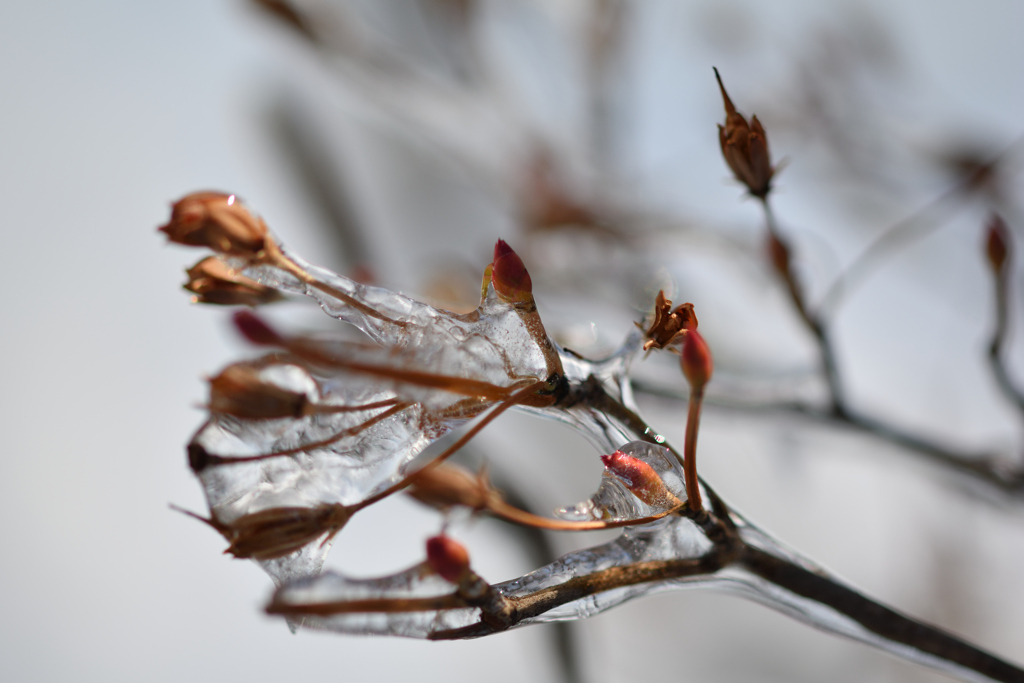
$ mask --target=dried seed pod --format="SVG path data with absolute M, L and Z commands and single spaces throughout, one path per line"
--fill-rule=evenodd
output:
M 348 507 L 338 504 L 325 504 L 315 507 L 275 507 L 245 515 L 228 524 L 220 523 L 218 528 L 231 543 L 225 551 L 239 558 L 249 558 L 257 560 L 271 560 L 291 554 L 326 534 L 325 543 L 344 527 L 353 512 Z
M 470 562 L 468 552 L 464 546 L 447 536 L 442 534 L 428 539 L 426 544 L 427 562 L 432 569 L 443 578 L 452 583 L 458 583 L 470 572 Z
M 443 509 L 459 505 L 468 507 L 475 510 L 482 510 L 488 508 L 488 501 L 495 495 L 485 474 L 475 475 L 453 464 L 443 463 L 418 473 L 407 490 L 408 494 L 423 504 Z
M 306 394 L 288 390 L 262 380 L 259 369 L 246 364 L 236 364 L 227 367 L 218 375 L 210 380 L 210 399 L 209 408 L 212 413 L 226 414 L 246 419 L 267 419 L 301 417 L 309 414 L 311 405 Z
M 694 394 L 699 395 L 703 392 L 703 388 L 710 379 L 713 372 L 713 360 L 708 346 L 698 331 L 694 329 L 687 332 L 683 345 L 681 356 L 681 366 Z
M 159 228 L 173 242 L 191 246 L 204 246 L 228 255 L 255 258 L 264 248 L 269 238 L 268 230 L 264 222 L 250 213 L 237 199 L 235 195 L 215 192 L 199 192 L 188 195 L 172 205 L 172 214 L 169 222 Z
M 221 258 L 217 256 L 211 256 L 202 260 L 186 271 L 190 280 L 183 287 L 197 295 L 192 299 L 198 303 L 206 303 L 220 305 L 240 305 L 255 306 L 272 302 L 282 298 L 278 292 L 238 273 Z
M 673 311 L 671 307 L 672 301 L 665 298 L 664 291 L 660 290 L 656 298 L 653 321 L 645 333 L 647 339 L 643 346 L 643 350 L 658 349 L 663 349 L 678 340 L 686 330 L 695 329 L 698 323 L 692 303 L 683 303 Z
M 532 290 L 532 281 L 521 259 L 504 240 L 498 239 L 494 249 L 494 258 L 492 263 L 491 278 L 495 291 L 503 300 L 513 303 L 529 303 L 533 301 Z
M 676 507 L 683 504 L 665 485 L 662 479 L 651 465 L 644 461 L 617 450 L 613 454 L 600 456 L 607 470 L 624 482 L 632 493 L 639 499 L 650 506 L 664 509 Z
M 986 257 L 994 273 L 1001 274 L 1009 255 L 1010 233 L 1003 219 L 998 214 L 993 214 L 988 224 L 986 234 Z
M 745 185 L 754 197 L 764 198 L 770 190 L 774 170 L 771 165 L 765 131 L 756 116 L 752 117 L 749 125 L 744 117 L 738 113 L 727 93 L 716 68 L 715 75 L 721 90 L 726 113 L 725 125 L 718 125 L 720 144 L 724 158 L 737 179 Z

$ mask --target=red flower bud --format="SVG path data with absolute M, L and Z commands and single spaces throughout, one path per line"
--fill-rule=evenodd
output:
M 502 299 L 514 303 L 526 303 L 532 301 L 532 281 L 521 259 L 504 240 L 499 239 L 495 245 L 492 266 L 491 280 L 495 290 Z
M 701 393 L 704 387 L 711 377 L 713 370 L 713 360 L 708 346 L 696 329 L 691 329 L 686 334 L 681 355 L 681 367 L 694 393 Z
M 236 327 L 245 338 L 252 343 L 258 345 L 282 346 L 284 341 L 281 336 L 259 317 L 250 311 L 243 310 L 235 313 L 233 317 L 233 321 Z
M 997 275 L 1001 273 L 1009 254 L 1010 233 L 1001 217 L 994 214 L 990 220 L 987 228 L 986 249 L 986 256 L 993 270 Z
M 642 501 L 654 507 L 665 508 L 671 508 L 680 505 L 681 501 L 669 491 L 661 478 L 651 465 L 644 461 L 617 450 L 613 454 L 600 456 L 607 470 L 625 482 L 630 491 Z
M 426 544 L 427 562 L 432 569 L 443 578 L 452 583 L 457 583 L 469 572 L 470 564 L 468 552 L 464 546 L 444 534 L 428 539 Z

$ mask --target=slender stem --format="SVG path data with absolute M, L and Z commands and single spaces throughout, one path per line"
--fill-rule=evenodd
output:
M 817 342 L 831 402 L 831 410 L 837 416 L 842 416 L 847 414 L 836 357 L 826 327 L 817 316 L 809 310 L 801 287 L 790 267 L 787 253 L 785 265 L 778 271 L 786 286 L 793 304 L 808 330 L 811 332 Z M 778 226 L 767 196 L 760 198 L 765 215 L 767 232 L 772 239 L 783 242 L 778 230 Z
M 1013 382 L 1003 359 L 1002 353 L 1008 331 L 1010 278 L 1012 269 L 1008 260 L 994 277 L 994 284 L 996 324 L 988 350 L 988 360 L 990 368 L 1004 396 L 1013 403 L 1024 416 L 1024 394 Z
M 640 525 L 656 521 L 680 510 L 682 505 L 677 506 L 654 515 L 634 519 L 607 521 L 578 521 L 551 519 L 533 514 L 510 505 L 499 500 L 489 502 L 487 509 L 490 513 L 512 523 L 543 529 L 558 531 L 585 531 L 610 529 Z
M 688 504 L 691 510 L 698 513 L 702 511 L 703 507 L 697 474 L 696 459 L 696 449 L 701 407 L 703 400 L 703 390 L 691 391 L 689 404 L 684 446 L 684 473 Z

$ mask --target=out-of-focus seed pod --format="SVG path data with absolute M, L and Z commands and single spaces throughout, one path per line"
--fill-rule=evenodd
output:
M 228 524 L 216 523 L 218 528 L 231 543 L 225 551 L 241 559 L 269 560 L 289 555 L 328 533 L 327 541 L 344 527 L 352 513 L 350 509 L 340 504 L 325 504 L 315 507 L 275 507 L 245 515 Z
M 491 274 L 491 280 L 495 290 L 501 299 L 512 303 L 529 303 L 533 301 L 532 290 L 532 281 L 521 259 L 504 240 L 499 239 L 495 246 Z
M 786 243 L 773 232 L 768 232 L 768 254 L 773 266 L 779 275 L 788 280 L 790 271 L 790 252 Z
M 257 345 L 280 346 L 284 345 L 284 339 L 258 316 L 246 309 L 235 313 L 233 317 L 233 322 L 241 334 L 250 342 Z
M 766 134 L 762 125 L 755 115 L 748 124 L 746 119 L 738 113 L 727 93 L 716 68 L 715 75 L 721 90 L 726 113 L 726 124 L 718 126 L 720 144 L 724 158 L 736 178 L 745 185 L 754 197 L 764 198 L 770 190 L 774 170 L 771 166 Z
M 701 394 L 705 386 L 712 376 L 713 370 L 713 361 L 709 347 L 698 331 L 694 329 L 687 332 L 683 345 L 681 356 L 681 366 L 694 394 Z
M 169 222 L 159 228 L 172 242 L 192 246 L 204 246 L 227 255 L 254 258 L 263 250 L 269 237 L 268 229 L 262 220 L 252 215 L 237 199 L 235 195 L 215 192 L 198 192 L 187 196 L 172 205 L 172 213 Z
M 987 226 L 986 233 L 986 257 L 994 273 L 1000 275 L 1004 268 L 1009 255 L 1009 248 L 1011 236 L 1005 223 L 999 215 L 993 214 Z
M 202 260 L 186 271 L 190 280 L 183 287 L 195 294 L 194 301 L 198 303 L 204 303 L 220 305 L 240 305 L 255 306 L 272 302 L 282 298 L 278 292 L 238 273 L 218 256 L 211 256 Z
M 665 485 L 662 479 L 650 464 L 644 461 L 617 450 L 609 455 L 602 455 L 601 459 L 608 471 L 623 481 L 632 493 L 643 502 L 653 507 L 664 509 L 676 507 L 683 504 Z
M 442 534 L 428 539 L 426 544 L 427 562 L 432 569 L 443 578 L 452 583 L 459 583 L 470 571 L 470 561 L 468 552 L 464 546 L 447 536 Z
M 446 462 L 418 473 L 407 490 L 408 494 L 421 503 L 438 508 L 449 508 L 453 506 L 464 506 L 476 510 L 482 510 L 487 507 L 489 499 L 493 494 L 485 476 L 475 475 L 457 466 Z
M 246 364 L 235 364 L 226 368 L 218 375 L 210 380 L 210 401 L 209 408 L 212 413 L 226 414 L 245 419 L 267 419 L 301 417 L 307 414 L 310 404 L 305 394 L 287 390 L 262 380 L 258 369 Z

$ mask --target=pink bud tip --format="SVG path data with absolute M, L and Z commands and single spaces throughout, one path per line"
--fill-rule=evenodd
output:
M 457 584 L 469 570 L 470 564 L 468 552 L 464 546 L 451 538 L 444 535 L 440 535 L 428 539 L 426 544 L 427 562 L 434 571 L 447 581 Z
M 494 258 L 492 266 L 492 282 L 496 292 L 505 300 L 520 303 L 524 303 L 532 300 L 532 281 L 521 259 L 511 247 L 503 240 L 499 239 L 494 247 Z
M 679 500 L 668 490 L 657 471 L 647 462 L 618 450 L 611 454 L 599 456 L 608 471 L 625 482 L 630 491 L 638 498 L 649 505 L 668 508 L 680 504 Z
M 695 329 L 691 329 L 686 334 L 681 355 L 681 367 L 693 391 L 700 392 L 711 378 L 713 371 L 713 362 L 710 350 L 700 333 Z
M 249 311 L 238 311 L 233 316 L 233 322 L 240 333 L 250 342 L 257 345 L 283 346 L 283 338 L 258 316 Z

